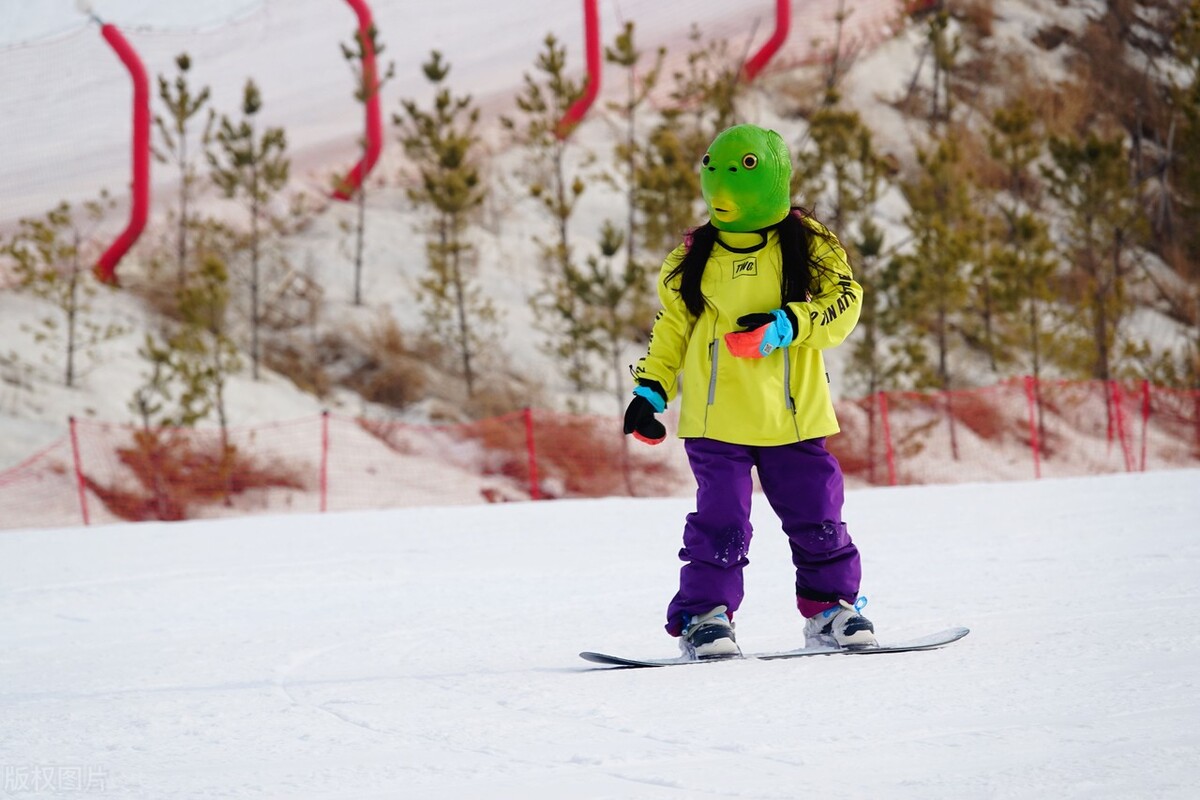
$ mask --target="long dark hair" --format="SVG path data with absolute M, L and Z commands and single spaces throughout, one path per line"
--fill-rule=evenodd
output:
M 760 231 L 764 236 L 772 229 L 777 231 L 782 260 L 781 304 L 806 301 L 818 287 L 818 278 L 825 268 L 813 257 L 813 238 L 826 236 L 803 221 L 812 215 L 803 208 L 793 207 L 790 213 L 775 225 Z M 667 276 L 668 283 L 679 277 L 679 292 L 690 313 L 698 317 L 703 311 L 705 303 L 700 287 L 705 267 L 720 232 L 710 221 L 691 231 L 685 239 L 685 255 L 679 264 Z

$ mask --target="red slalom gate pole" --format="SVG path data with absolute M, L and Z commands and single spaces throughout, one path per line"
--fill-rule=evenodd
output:
M 131 210 L 126 228 L 100 257 L 94 268 L 95 275 L 102 282 L 112 284 L 117 282 L 115 270 L 117 265 L 141 235 L 147 221 L 150 199 L 150 139 L 151 125 L 149 84 L 144 66 L 134 49 L 114 25 L 101 23 L 102 36 L 116 53 L 130 74 L 133 85 Z
M 570 106 L 556 127 L 556 135 L 559 140 L 565 140 L 582 119 L 597 97 L 600 88 L 602 67 L 601 60 L 600 27 L 596 0 L 583 0 L 584 26 L 587 73 L 587 79 L 583 95 Z
M 359 24 L 359 35 L 363 49 L 363 88 L 365 92 L 364 103 L 366 111 L 364 136 L 365 150 L 363 157 L 347 175 L 339 181 L 331 197 L 345 201 L 351 199 L 361 186 L 377 161 L 383 146 L 382 112 L 380 107 L 378 75 L 376 65 L 376 56 L 371 35 L 373 20 L 370 9 L 364 0 L 346 0 L 356 14 Z
M 743 74 L 745 81 L 749 82 L 754 80 L 770 60 L 779 50 L 787 39 L 790 29 L 790 0 L 776 0 L 775 21 L 775 28 L 770 38 L 743 66 Z

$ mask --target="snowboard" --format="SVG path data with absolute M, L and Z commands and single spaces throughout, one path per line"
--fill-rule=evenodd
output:
M 813 656 L 858 655 L 911 652 L 936 649 L 960 640 L 970 632 L 966 627 L 953 627 L 938 632 L 909 640 L 890 643 L 881 643 L 878 647 L 859 649 L 846 649 L 834 647 L 801 648 L 796 650 L 746 654 L 739 656 L 698 660 L 680 656 L 674 658 L 640 659 L 587 651 L 581 652 L 580 657 L 590 662 L 613 667 L 660 667 L 724 662 L 742 660 L 757 660 L 764 661 L 789 659 Z

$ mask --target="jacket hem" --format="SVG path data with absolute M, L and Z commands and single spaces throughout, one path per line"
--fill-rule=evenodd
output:
M 783 439 L 776 437 L 761 438 L 717 435 L 706 432 L 678 432 L 677 439 L 708 439 L 736 445 L 764 447 L 788 445 L 810 440 L 829 437 L 840 433 L 840 427 L 835 425 L 831 428 L 819 428 L 798 432 L 796 438 L 790 437 Z

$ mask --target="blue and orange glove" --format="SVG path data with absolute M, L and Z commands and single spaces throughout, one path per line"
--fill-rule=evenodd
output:
M 767 313 L 755 313 L 742 316 L 736 322 L 746 330 L 726 334 L 724 338 L 731 354 L 737 357 L 748 358 L 764 358 L 777 349 L 787 347 L 793 340 L 797 328 L 795 315 L 788 309 L 777 309 Z
M 660 443 L 666 439 L 666 428 L 654 415 L 666 410 L 666 393 L 658 382 L 642 378 L 633 393 L 634 397 L 627 408 L 624 419 L 624 434 L 633 434 L 634 438 L 653 446 Z

